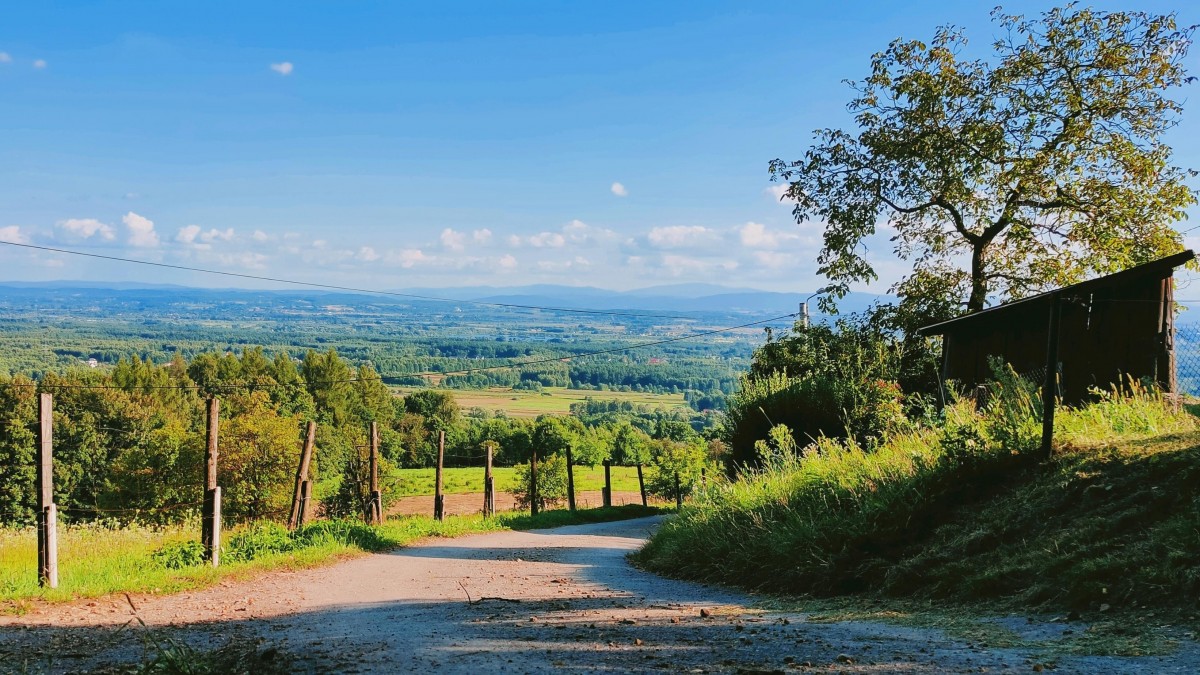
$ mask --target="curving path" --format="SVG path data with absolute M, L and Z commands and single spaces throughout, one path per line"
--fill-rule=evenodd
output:
M 660 518 L 525 532 L 508 532 L 429 541 L 393 552 L 362 557 L 316 570 L 277 573 L 187 594 L 133 598 L 142 622 L 196 646 L 217 646 L 233 638 L 251 638 L 296 656 L 300 672 L 650 672 L 1031 672 L 1042 656 L 1015 649 L 993 649 L 946 637 L 938 631 L 869 623 L 807 623 L 802 615 L 755 610 L 752 597 L 723 589 L 665 579 L 631 568 L 624 556 L 639 547 Z M 133 617 L 128 603 L 122 598 L 47 607 L 22 617 L 0 616 L 0 671 L 69 672 L 141 657 L 144 647 L 136 629 L 118 629 Z M 1199 663 L 1194 642 L 1178 655 L 1137 659 L 1059 658 L 1055 672 L 1194 672 Z M 1066 624 L 1031 625 L 1021 630 L 1062 632 Z

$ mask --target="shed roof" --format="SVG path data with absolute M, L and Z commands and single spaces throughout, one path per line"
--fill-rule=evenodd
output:
M 985 317 L 990 318 L 996 314 L 1016 307 L 1034 303 L 1064 293 L 1090 292 L 1099 288 L 1128 282 L 1141 277 L 1162 274 L 1193 260 L 1196 256 L 1193 251 L 1187 250 L 1170 256 L 1136 266 L 1123 271 L 1100 277 L 1003 304 L 977 312 L 920 328 L 918 332 L 923 335 L 941 335 L 953 328 L 959 328 L 978 319 Z

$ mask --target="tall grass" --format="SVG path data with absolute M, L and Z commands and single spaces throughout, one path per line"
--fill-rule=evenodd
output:
M 1200 444 L 1197 419 L 1147 391 L 1112 393 L 1091 406 L 1063 410 L 1056 416 L 1057 455 L 1045 463 L 1036 451 L 1040 435 L 1040 407 L 1034 387 L 1013 376 L 1001 378 L 985 405 L 962 399 L 946 409 L 941 425 L 894 435 L 869 453 L 850 441 L 820 440 L 799 452 L 787 452 L 787 430 L 775 429 L 764 467 L 706 491 L 677 517 L 666 523 L 634 558 L 650 570 L 669 575 L 775 591 L 826 596 L 867 591 L 903 594 L 963 592 L 964 597 L 994 597 L 1000 590 L 1042 601 L 1093 596 L 1032 592 L 1032 587 L 1066 580 L 1119 545 L 1091 527 L 1086 530 L 1093 543 L 1071 538 L 1073 507 L 1062 495 L 1081 475 L 1095 477 L 1114 471 L 1134 471 L 1130 464 L 1150 453 L 1177 452 Z M 1037 532 L 1046 529 L 1037 523 L 1060 523 L 1057 543 L 1090 549 L 1096 557 L 1029 553 Z M 1177 566 L 1159 576 L 1200 574 L 1200 546 L 1170 557 Z M 1197 490 L 1164 483 L 1161 473 L 1141 472 L 1147 483 L 1139 491 L 1170 490 L 1182 500 Z M 1185 439 L 1167 447 L 1148 444 L 1144 440 L 1165 434 L 1184 434 Z M 1037 562 L 1017 570 L 1000 565 L 1007 554 Z M 1186 551 L 1187 524 L 1181 521 L 1169 526 L 1181 532 L 1174 545 Z M 1004 584 L 994 581 L 1007 570 L 1025 581 Z M 1079 564 L 1071 573 L 1056 567 L 1066 559 Z M 1026 524 L 1024 533 L 1006 526 L 1013 521 Z M 969 578 L 976 581 L 957 589 L 955 585 Z M 1171 543 L 1145 549 L 1160 551 Z M 1191 504 L 1184 512 L 1196 517 Z

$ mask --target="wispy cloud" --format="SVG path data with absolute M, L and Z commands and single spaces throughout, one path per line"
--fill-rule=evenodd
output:
M 96 219 L 89 218 L 85 219 L 68 219 L 57 223 L 58 227 L 76 237 L 87 239 L 97 235 L 107 241 L 115 240 L 115 231 L 111 226 Z
M 32 64 L 33 68 L 38 69 L 42 69 L 46 68 L 48 64 L 45 60 L 41 59 L 36 59 Z
M 131 211 L 122 217 L 122 221 L 129 230 L 128 244 L 132 246 L 142 248 L 151 248 L 156 247 L 160 244 L 158 235 L 155 231 L 153 221 Z
M 29 239 L 22 233 L 19 226 L 14 225 L 10 226 L 0 227 L 0 241 L 23 244 L 28 243 Z
M 465 249 L 466 234 L 455 230 L 451 228 L 445 228 L 440 235 L 440 241 L 443 247 L 450 251 L 461 252 Z
M 626 197 L 628 194 L 627 188 L 623 184 L 619 182 L 613 182 L 610 189 L 613 194 L 619 197 Z
M 647 240 L 652 246 L 660 248 L 676 248 L 693 246 L 713 240 L 715 233 L 708 228 L 701 226 L 664 226 L 652 228 L 647 235 Z
M 13 60 L 10 54 L 6 52 L 0 52 L 0 64 L 10 64 Z
M 270 64 L 269 68 L 280 75 L 287 76 L 293 73 L 294 67 L 293 63 L 286 61 Z

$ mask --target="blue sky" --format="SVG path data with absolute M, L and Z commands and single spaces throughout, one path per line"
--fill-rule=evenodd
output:
M 625 288 L 698 281 L 798 292 L 822 285 L 814 273 L 820 226 L 797 226 L 769 189 L 767 160 L 800 157 L 817 127 L 848 125 L 846 80 L 866 75 L 869 57 L 895 37 L 928 38 L 937 24 L 960 24 L 982 51 L 994 33 L 989 2 L 901 3 L 758 3 L 693 1 L 684 3 L 483 2 L 195 3 L 128 2 L 20 3 L 4 8 L 0 29 L 0 238 L 167 262 L 373 288 L 550 283 Z M 78 279 L 228 285 L 217 278 L 0 247 L 0 280 Z M 1181 164 L 1200 167 L 1196 125 L 1188 118 L 1171 134 Z M 885 240 L 874 244 L 884 279 L 869 289 L 880 292 L 904 269 L 887 261 Z M 1200 22 L 1200 13 L 1167 3 L 1138 2 L 1139 8 L 1161 12 L 1179 9 L 1183 23 Z M 1033 14 L 1049 4 L 1005 4 L 1006 10 Z

